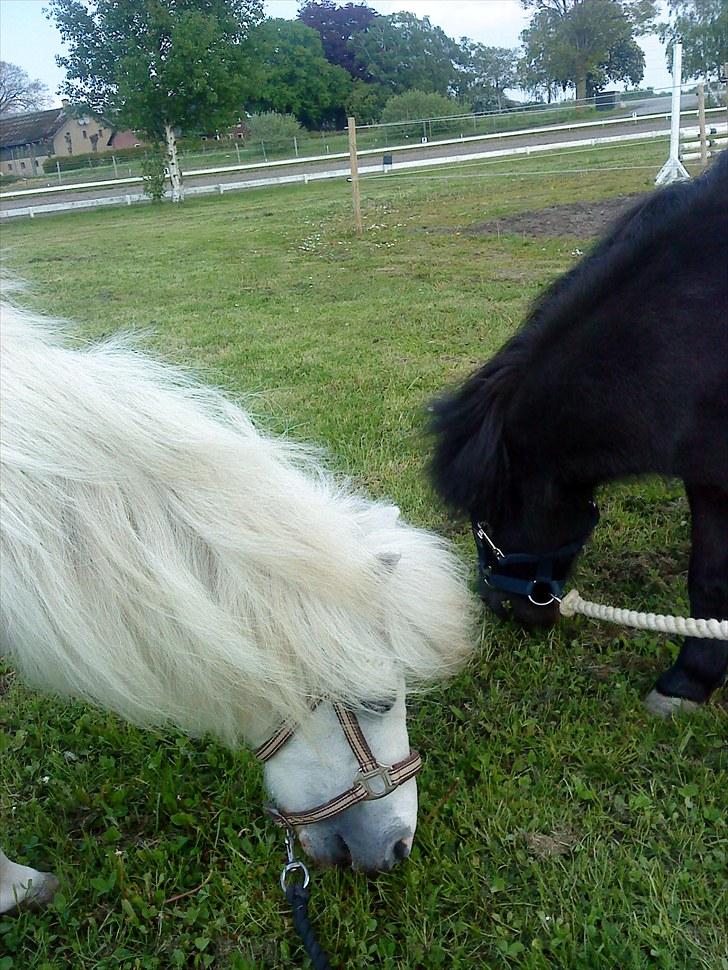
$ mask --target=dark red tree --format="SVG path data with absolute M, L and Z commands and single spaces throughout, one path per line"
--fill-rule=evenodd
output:
M 362 3 L 355 4 L 350 2 L 340 7 L 332 0 L 306 0 L 299 10 L 298 19 L 308 26 L 318 31 L 321 37 L 326 59 L 331 63 L 342 67 L 354 77 L 363 77 L 365 73 L 363 66 L 357 63 L 349 48 L 349 41 L 353 35 L 365 30 L 378 15 L 375 10 Z

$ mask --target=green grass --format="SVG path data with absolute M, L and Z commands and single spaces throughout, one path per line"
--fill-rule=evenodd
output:
M 470 236 L 463 227 L 512 212 L 648 189 L 665 154 L 664 145 L 474 165 L 363 182 L 365 238 L 353 237 L 347 184 L 315 184 L 190 201 L 181 206 L 123 208 L 14 223 L 3 228 L 11 267 L 36 285 L 26 297 L 33 305 L 74 319 L 88 336 L 131 327 L 155 350 L 190 364 L 234 394 L 253 392 L 252 406 L 270 426 L 328 446 L 333 464 L 376 494 L 393 496 L 410 519 L 453 535 L 467 557 L 472 553 L 464 528 L 442 513 L 423 482 L 422 406 L 432 394 L 489 355 L 520 322 L 529 301 L 548 280 L 573 264 L 581 239 Z M 411 860 L 376 882 L 350 872 L 316 872 L 312 907 L 321 939 L 340 967 L 631 970 L 638 968 L 728 969 L 728 719 L 721 703 L 667 724 L 645 715 L 639 701 L 679 648 L 670 639 L 580 621 L 564 622 L 555 632 L 530 634 L 485 618 L 477 660 L 465 674 L 412 706 L 411 739 L 427 758 L 420 782 L 421 822 Z M 35 695 L 8 677 L 0 711 L 0 840 L 12 858 L 53 868 L 63 880 L 63 893 L 45 914 L 0 919 L 0 970 L 110 970 L 114 968 L 280 968 L 305 965 L 277 881 L 283 854 L 280 837 L 262 818 L 261 771 L 248 752 L 230 753 L 212 742 L 138 731 L 101 712 Z M 678 484 L 649 481 L 611 489 L 601 496 L 603 520 L 577 571 L 578 588 L 614 603 L 670 613 L 687 610 L 688 508 Z

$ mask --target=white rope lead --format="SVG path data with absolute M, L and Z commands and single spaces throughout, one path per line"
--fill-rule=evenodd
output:
M 677 617 L 617 608 L 606 605 L 584 600 L 576 589 L 572 589 L 560 602 L 560 614 L 569 618 L 577 613 L 592 618 L 634 628 L 692 637 L 728 640 L 728 620 Z

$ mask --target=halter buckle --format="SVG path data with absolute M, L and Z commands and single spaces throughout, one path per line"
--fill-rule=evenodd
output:
M 295 834 L 291 828 L 287 827 L 285 835 L 285 847 L 287 860 L 280 877 L 280 883 L 284 893 L 286 893 L 288 880 L 292 872 L 299 872 L 301 875 L 303 890 L 308 887 L 310 880 L 310 876 L 306 865 L 295 857 Z
M 477 538 L 481 540 L 481 542 L 486 542 L 490 548 L 497 560 L 505 558 L 504 554 L 500 548 L 496 546 L 484 528 L 481 522 L 477 521 L 475 527 L 475 531 Z
M 365 790 L 367 796 L 365 800 L 375 800 L 386 796 L 397 788 L 397 784 L 393 781 L 390 772 L 392 766 L 378 765 L 376 767 L 367 771 L 360 769 L 355 777 L 355 781 Z

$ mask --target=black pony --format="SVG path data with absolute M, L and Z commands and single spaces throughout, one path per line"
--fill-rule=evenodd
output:
M 617 221 L 605 238 L 576 267 L 555 281 L 535 303 L 522 329 L 458 390 L 434 403 L 431 429 L 436 438 L 431 472 L 437 492 L 450 507 L 472 515 L 479 551 L 482 596 L 500 614 L 508 600 L 517 618 L 526 623 L 554 623 L 559 613 L 556 600 L 575 557 L 596 523 L 594 492 L 599 483 L 650 473 L 681 478 L 685 483 L 692 516 L 692 549 L 688 580 L 692 616 L 728 618 L 728 151 L 723 152 L 704 176 L 651 193 Z M 722 682 L 728 665 L 728 641 L 686 639 L 676 663 L 659 678 L 647 704 L 663 714 L 688 701 L 703 703 Z

